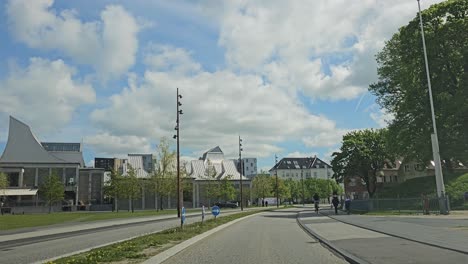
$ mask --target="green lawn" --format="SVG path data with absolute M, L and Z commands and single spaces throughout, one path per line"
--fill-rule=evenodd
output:
M 174 216 L 178 213 L 175 209 L 170 209 L 157 212 L 153 210 L 143 211 L 137 211 L 133 213 L 125 211 L 115 212 L 65 212 L 45 214 L 12 215 L 8 214 L 0 215 L 0 231 L 14 229 L 29 227 L 34 227 L 73 222 L 85 222 L 103 220 L 124 218 L 163 215 L 173 214 Z M 200 211 L 200 209 L 188 209 L 187 213 Z

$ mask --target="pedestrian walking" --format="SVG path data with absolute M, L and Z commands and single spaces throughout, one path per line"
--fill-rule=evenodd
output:
M 314 200 L 315 210 L 318 215 L 319 209 L 319 204 L 320 198 L 318 194 L 316 192 L 313 197 Z
M 351 200 L 349 196 L 347 198 L 346 196 L 345 204 L 345 208 L 347 212 L 348 216 L 350 214 L 351 206 Z
M 332 203 L 334 207 L 335 211 L 335 214 L 338 214 L 338 206 L 340 202 L 337 195 L 335 194 L 334 194 L 332 199 Z

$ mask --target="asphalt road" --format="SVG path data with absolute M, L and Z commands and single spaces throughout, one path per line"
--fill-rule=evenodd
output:
M 297 209 L 289 209 L 263 213 L 256 215 L 232 225 L 214 234 L 168 259 L 164 264 L 208 263 L 282 263 L 348 263 L 335 255 L 303 231 L 296 222 Z
M 96 247 L 108 243 L 153 232 L 161 231 L 167 229 L 180 225 L 180 219 L 146 223 L 122 227 L 124 228 L 109 229 L 88 234 L 76 235 L 58 239 L 54 239 L 47 241 L 43 241 L 27 245 L 17 246 L 9 248 L 2 248 L 0 251 L 0 264 L 6 264 L 33 263 L 63 255 L 92 247 Z M 186 223 L 189 224 L 195 221 L 200 221 L 199 217 L 194 218 L 187 218 Z M 211 215 L 207 215 L 207 219 L 211 218 Z M 238 212 L 239 210 L 233 211 L 231 212 Z M 229 214 L 224 212 L 224 215 Z

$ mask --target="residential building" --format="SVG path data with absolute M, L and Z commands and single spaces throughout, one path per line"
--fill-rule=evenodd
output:
M 71 201 L 75 206 L 80 200 L 83 204 L 96 203 L 101 203 L 103 195 L 102 189 L 104 169 L 85 168 L 82 152 L 80 143 L 55 143 L 46 142 L 40 143 L 31 130 L 29 126 L 13 117 L 10 117 L 8 138 L 6 146 L 0 160 L 0 171 L 7 174 L 9 181 L 9 186 L 6 190 L 2 190 L 2 195 L 7 197 L 9 203 L 15 205 L 23 205 L 34 206 L 41 202 L 42 198 L 37 192 L 39 187 L 49 175 L 56 175 L 63 182 L 65 189 L 65 200 Z
M 333 173 L 331 166 L 316 156 L 312 157 L 299 157 L 283 158 L 272 168 L 269 171 L 272 176 L 278 175 L 278 177 L 285 180 L 288 179 L 298 180 L 311 178 L 320 179 L 332 179 Z
M 243 176 L 244 174 L 247 178 L 251 179 L 257 175 L 257 159 L 255 158 L 243 158 L 242 160 L 242 164 Z

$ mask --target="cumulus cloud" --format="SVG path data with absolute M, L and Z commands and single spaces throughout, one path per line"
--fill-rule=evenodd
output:
M 313 157 L 319 154 L 317 152 L 305 153 L 300 152 L 296 151 L 295 152 L 289 153 L 285 156 L 288 157 Z
M 124 156 L 130 153 L 152 153 L 151 146 L 149 139 L 144 137 L 132 136 L 118 136 L 112 135 L 106 132 L 104 132 L 96 135 L 84 137 L 84 143 L 91 146 L 95 149 L 101 154 L 112 156 Z
M 394 119 L 394 115 L 393 113 L 389 113 L 384 109 L 377 109 L 377 105 L 372 105 L 374 106 L 370 108 L 370 114 L 369 114 L 372 120 L 377 124 L 379 128 L 382 128 L 387 127 L 390 122 Z
M 78 107 L 84 104 L 90 104 L 95 102 L 96 95 L 91 85 L 74 79 L 75 69 L 67 65 L 61 60 L 50 61 L 46 59 L 36 58 L 31 58 L 29 66 L 25 69 L 18 67 L 12 70 L 4 80 L 0 80 L 0 113 L 7 115 L 12 115 L 24 121 L 39 131 L 51 131 L 67 124 L 72 118 Z
M 53 0 L 40 0 L 34 1 L 19 0 L 7 2 L 6 11 L 11 31 L 16 38 L 30 47 L 46 50 L 57 50 L 81 64 L 88 64 L 93 66 L 102 78 L 112 78 L 126 72 L 134 63 L 138 45 L 137 34 L 140 28 L 135 18 L 122 7 L 115 5 L 109 5 L 101 12 L 99 21 L 85 22 L 79 19 L 75 10 L 64 10 L 59 13 L 52 9 Z
M 223 15 L 215 15 L 216 19 L 221 21 L 219 44 L 226 49 L 226 59 L 232 68 L 263 75 L 270 82 L 285 89 L 300 90 L 309 97 L 331 100 L 356 98 L 365 91 L 368 85 L 376 79 L 376 65 L 374 56 L 397 29 L 417 14 L 417 3 L 405 0 L 387 1 L 372 0 L 347 2 L 341 0 L 319 1 L 277 1 L 229 1 L 217 11 Z M 441 0 L 424 1 L 427 6 Z
M 172 137 L 175 125 L 175 103 L 176 87 L 180 88 L 182 107 L 184 113 L 181 117 L 181 144 L 186 148 L 204 151 L 220 144 L 227 157 L 236 157 L 238 134 L 243 138 L 245 156 L 263 157 L 283 151 L 275 144 L 290 137 L 300 138 L 310 133 L 330 133 L 336 129 L 335 123 L 326 117 L 309 113 L 307 109 L 279 88 L 266 83 L 258 76 L 250 74 L 238 74 L 225 70 L 213 72 L 199 71 L 195 73 L 182 75 L 177 69 L 184 66 L 179 63 L 194 65 L 193 59 L 180 61 L 178 56 L 170 56 L 175 49 L 166 48 L 157 54 L 163 58 L 165 64 L 176 65 L 167 71 L 148 70 L 137 85 L 131 84 L 120 93 L 110 97 L 110 107 L 95 110 L 91 115 L 91 120 L 102 129 L 107 129 L 113 136 L 134 135 L 139 137 L 157 139 L 163 136 Z M 120 121 L 116 121 L 108 116 L 118 116 Z M 148 58 L 153 58 L 154 54 L 147 54 Z M 185 51 L 180 54 L 190 54 Z
M 305 145 L 309 147 L 328 147 L 336 145 L 342 140 L 343 135 L 350 131 L 349 130 L 339 129 L 334 129 L 336 130 L 323 132 L 310 136 L 304 137 L 302 140 Z

